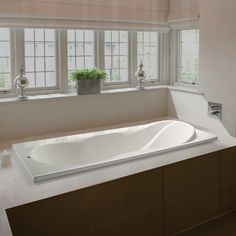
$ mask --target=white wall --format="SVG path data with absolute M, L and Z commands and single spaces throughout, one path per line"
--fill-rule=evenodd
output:
M 69 19 L 86 19 L 93 20 L 91 19 L 108 20 L 134 21 L 161 22 L 165 22 L 167 17 L 169 5 L 169 0 L 163 0 L 125 0 L 0 0 L 0 16 L 29 17 L 43 17 Z
M 85 95 L 68 97 L 44 99 L 40 100 L 23 101 L 0 102 L 0 141 L 6 141 L 12 139 L 26 138 L 27 137 L 55 133 L 66 132 L 117 124 L 127 122 L 132 122 L 150 119 L 153 119 L 167 115 L 167 88 L 161 89 L 153 89 L 142 91 L 136 91 L 116 93 L 111 93 L 96 95 Z
M 186 20 L 197 20 L 199 16 L 199 0 L 170 0 L 169 7 L 169 12 L 168 21 L 171 22 Z
M 177 91 L 173 90 L 169 90 L 168 95 L 168 116 L 173 117 L 175 117 L 179 119 L 190 123 L 197 126 L 212 130 L 215 133 L 220 135 L 224 137 L 228 137 L 229 135 L 223 124 L 222 124 L 220 120 L 211 117 L 207 115 L 208 109 L 208 104 L 203 95 L 199 94 L 195 94 L 187 92 Z
M 200 3 L 200 78 L 200 90 L 205 93 L 205 96 L 208 101 L 215 101 L 223 104 L 223 117 L 222 122 L 232 135 L 235 135 L 236 119 L 236 41 L 236 29 L 235 25 L 236 19 L 236 0 L 230 0 L 225 1 L 219 0 L 201 0 Z

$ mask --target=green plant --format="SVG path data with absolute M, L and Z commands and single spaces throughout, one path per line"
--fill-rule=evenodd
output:
M 73 72 L 72 73 L 70 77 L 70 79 L 74 81 L 79 80 L 97 79 L 105 79 L 107 78 L 107 74 L 103 71 L 99 69 L 95 68 L 91 69 L 77 69 Z

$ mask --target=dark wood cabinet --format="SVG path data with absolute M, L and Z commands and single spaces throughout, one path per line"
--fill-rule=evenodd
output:
M 116 236 L 141 236 L 145 235 L 150 236 L 154 235 L 163 236 L 173 235 L 222 214 L 236 209 L 236 148 L 234 147 L 217 152 L 211 153 L 184 161 L 122 178 L 94 186 L 60 195 L 6 210 L 13 234 L 16 236 L 38 236 L 58 236 L 62 235 L 69 236 L 104 236 L 109 235 Z

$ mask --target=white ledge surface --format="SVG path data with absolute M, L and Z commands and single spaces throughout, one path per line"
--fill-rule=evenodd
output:
M 137 173 L 167 165 L 195 157 L 212 152 L 221 150 L 236 145 L 236 139 L 232 137 L 223 135 L 220 137 L 218 133 L 218 140 L 216 141 L 200 145 L 158 155 L 114 165 L 115 166 L 109 166 L 97 169 L 63 177 L 35 184 L 31 180 L 30 181 L 12 155 L 12 162 L 10 166 L 4 168 L 0 166 L 0 235 L 7 236 L 12 236 L 5 209 L 13 207 L 35 201 L 65 193 L 112 180 Z M 123 127 L 151 122 L 150 121 L 145 121 L 119 125 L 111 127 L 102 127 L 105 129 Z M 0 144 L 1 146 L 10 148 L 12 143 L 28 141 L 26 139 L 24 140 L 16 140 L 8 143 Z M 56 136 L 69 135 L 64 133 L 55 135 Z M 31 138 L 31 140 L 41 138 L 39 137 Z M 157 120 L 168 119 L 168 117 Z M 48 137 L 53 137 L 49 135 Z
M 140 90 L 136 88 L 121 88 L 117 89 L 103 90 L 100 94 L 80 95 L 81 96 L 97 96 L 109 94 L 118 93 L 142 92 L 153 90 L 166 89 L 196 94 L 204 94 L 198 91 L 197 87 L 189 86 L 183 86 L 177 85 L 171 86 L 159 85 L 157 86 L 146 86 L 144 90 Z M 0 93 L 0 103 L 17 102 L 28 102 L 36 100 L 54 99 L 66 97 L 77 97 L 76 93 L 64 93 L 54 92 L 56 93 L 51 93 L 43 95 L 30 95 L 28 96 L 28 100 L 24 101 L 20 101 L 15 97 L 4 97 L 9 95 L 5 94 L 2 94 L 2 98 Z M 14 95 L 10 95 L 8 96 L 12 96 Z

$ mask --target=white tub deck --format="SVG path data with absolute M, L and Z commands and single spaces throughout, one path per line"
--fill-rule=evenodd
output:
M 119 178 L 156 168 L 192 158 L 212 152 L 221 150 L 236 145 L 236 139 L 228 135 L 224 132 L 217 133 L 218 139 L 217 141 L 205 143 L 204 144 L 188 147 L 170 152 L 154 155 L 149 158 L 143 158 L 134 160 L 134 161 L 117 164 L 86 171 L 79 173 L 45 181 L 38 183 L 34 183 L 30 180 L 16 161 L 12 152 L 12 164 L 5 168 L 0 167 L 0 235 L 8 236 L 12 236 L 10 226 L 5 211 L 5 209 L 32 202 L 76 190 L 113 180 Z M 143 124 L 149 122 L 153 122 L 156 120 L 151 120 L 132 123 L 122 124 L 112 127 L 101 127 L 99 130 L 115 128 Z M 0 144 L 2 148 L 9 148 L 11 151 L 11 145 L 16 142 L 20 143 L 28 141 L 25 139 L 23 140 L 16 140 Z M 36 140 L 44 138 L 50 138 L 68 135 L 68 133 L 62 133 L 54 135 L 33 137 L 31 140 Z M 87 132 L 91 132 L 93 130 L 87 130 Z M 166 119 L 165 117 L 160 119 Z

